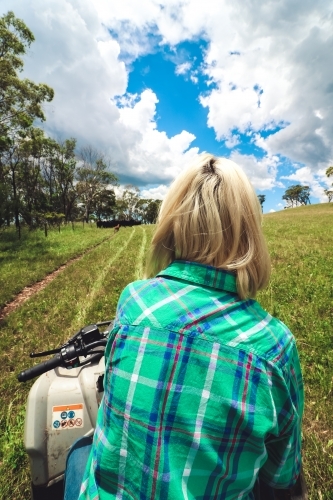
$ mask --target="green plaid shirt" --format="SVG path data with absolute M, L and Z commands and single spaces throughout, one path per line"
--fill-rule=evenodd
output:
M 115 323 L 106 350 L 105 394 L 99 410 L 93 445 L 81 489 L 80 499 L 177 500 L 254 499 L 253 490 L 257 477 L 276 488 L 287 488 L 296 481 L 301 466 L 301 420 L 303 409 L 303 385 L 295 339 L 286 326 L 266 312 L 253 300 L 240 300 L 237 294 L 235 274 L 191 262 L 175 261 L 153 279 L 131 283 L 124 290 L 119 301 Z

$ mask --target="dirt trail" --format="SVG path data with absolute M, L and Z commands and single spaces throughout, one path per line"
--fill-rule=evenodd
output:
M 26 301 L 33 295 L 43 289 L 60 273 L 68 266 L 74 262 L 80 259 L 85 255 L 90 252 L 103 243 L 109 239 L 114 237 L 116 235 L 112 235 L 101 242 L 91 247 L 77 256 L 70 259 L 64 264 L 57 269 L 48 274 L 45 278 L 31 285 L 27 286 L 17 294 L 15 298 L 10 302 L 5 305 L 0 311 L 0 322 L 4 319 Z

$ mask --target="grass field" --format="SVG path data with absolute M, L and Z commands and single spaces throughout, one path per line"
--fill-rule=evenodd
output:
M 76 223 L 73 230 L 72 225 L 62 227 L 61 231 L 55 230 L 49 230 L 46 238 L 43 231 L 29 231 L 28 227 L 22 230 L 21 238 L 19 241 L 14 228 L 5 231 L 0 234 L 0 308 L 26 286 L 44 278 L 46 274 L 56 269 L 71 258 L 80 254 L 97 244 L 110 237 L 110 231 L 106 232 L 96 228 L 95 225 Z
M 294 333 L 298 342 L 306 388 L 306 408 L 304 422 L 304 467 L 309 490 L 309 500 L 333 500 L 333 356 L 332 349 L 333 315 L 333 260 L 332 255 L 333 233 L 333 203 L 306 207 L 300 207 L 264 216 L 264 229 L 271 253 L 273 270 L 270 286 L 258 296 L 258 300 L 270 312 L 286 323 Z M 22 443 L 24 406 L 31 383 L 19 385 L 16 379 L 16 373 L 32 364 L 27 354 L 32 350 L 51 348 L 58 345 L 84 324 L 100 321 L 113 317 L 120 292 L 127 283 L 141 277 L 146 252 L 153 230 L 151 225 L 120 230 L 118 234 L 107 239 L 78 260 L 72 263 L 43 290 L 31 298 L 16 311 L 9 315 L 1 324 L 0 358 L 3 374 L 0 384 L 0 491 L 3 498 L 18 500 L 29 499 L 29 473 Z M 43 252 L 37 256 L 43 267 Z M 100 231 L 101 239 L 108 235 Z M 89 248 L 93 243 L 89 242 L 84 248 Z M 10 273 L 6 281 L 11 284 Z M 81 244 L 86 241 L 83 234 Z M 76 253 L 82 253 L 83 246 Z
M 296 337 L 300 354 L 305 385 L 306 408 L 303 427 L 304 431 L 303 451 L 304 457 L 304 466 L 311 500 L 333 499 L 333 320 L 333 204 L 322 204 L 312 206 L 289 209 L 282 212 L 265 215 L 264 228 L 272 259 L 272 275 L 270 286 L 257 297 L 267 310 L 287 324 Z

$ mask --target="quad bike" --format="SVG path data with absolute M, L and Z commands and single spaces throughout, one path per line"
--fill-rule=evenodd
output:
M 32 387 L 28 396 L 24 434 L 24 445 L 30 460 L 31 482 L 31 500 L 63 500 L 64 482 L 67 455 L 73 443 L 79 438 L 93 435 L 99 405 L 104 391 L 103 384 L 105 366 L 104 353 L 109 331 L 112 329 L 112 320 L 84 327 L 59 348 L 39 353 L 30 353 L 32 358 L 54 354 L 53 358 L 24 371 L 18 375 L 18 381 L 23 382 L 39 377 Z M 308 500 L 303 472 L 301 473 L 295 486 L 290 490 L 274 490 L 274 500 Z M 265 484 L 261 484 L 254 493 L 257 500 L 273 500 L 272 493 L 267 491 Z M 109 325 L 104 333 L 100 332 L 100 328 Z
M 36 357 L 54 354 L 52 358 L 40 364 L 21 372 L 17 377 L 21 383 L 39 377 L 31 388 L 27 403 L 24 434 L 24 445 L 30 460 L 31 482 L 31 492 L 32 500 L 63 500 L 63 483 L 67 454 L 72 444 L 80 437 L 93 435 L 98 409 L 103 393 L 103 380 L 105 367 L 104 360 L 104 354 L 108 333 L 112 326 L 112 321 L 107 321 L 84 327 L 78 332 L 66 343 L 57 349 L 39 353 L 31 353 L 30 357 Z M 100 328 L 109 325 L 105 333 L 100 332 Z

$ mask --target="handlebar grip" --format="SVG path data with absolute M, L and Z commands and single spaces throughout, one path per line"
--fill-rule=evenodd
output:
M 32 379 L 62 364 L 62 357 L 61 353 L 57 353 L 53 358 L 42 363 L 36 365 L 30 368 L 19 373 L 18 378 L 17 376 L 19 382 L 24 382 Z

